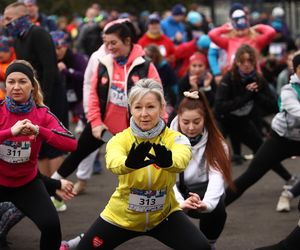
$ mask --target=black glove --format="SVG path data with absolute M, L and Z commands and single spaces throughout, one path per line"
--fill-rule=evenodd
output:
M 172 158 L 172 152 L 165 147 L 165 146 L 158 144 L 153 144 L 153 148 L 156 156 L 155 157 L 155 164 L 162 168 L 166 168 L 171 167 L 173 163 Z
M 145 160 L 145 158 L 148 154 L 151 148 L 152 148 L 152 144 L 149 142 L 143 142 L 135 146 L 135 143 L 133 143 L 126 160 L 125 163 L 126 166 L 130 168 L 137 169 L 142 168 L 151 164 L 155 162 L 154 161 L 153 159 Z

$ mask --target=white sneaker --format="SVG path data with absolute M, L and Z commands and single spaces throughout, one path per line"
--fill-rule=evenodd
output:
M 244 157 L 245 160 L 252 160 L 254 157 L 254 155 L 252 154 L 245 154 Z
M 287 193 L 287 191 L 283 191 L 281 194 L 281 196 L 279 198 L 276 209 L 277 212 L 289 212 L 290 210 L 290 199 L 291 199 Z

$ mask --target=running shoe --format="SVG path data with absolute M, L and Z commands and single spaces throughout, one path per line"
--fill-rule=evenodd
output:
M 62 200 L 60 201 L 55 198 L 56 197 L 51 197 L 52 202 L 55 207 L 57 212 L 63 212 L 67 210 L 67 207 L 64 201 Z
M 245 160 L 252 160 L 254 157 L 254 155 L 252 154 L 245 154 L 244 157 Z
M 236 165 L 241 165 L 243 164 L 245 160 L 243 156 L 234 154 L 235 155 L 232 155 L 231 161 Z
M 290 195 L 289 195 L 287 190 L 285 190 L 281 193 L 281 197 L 280 195 L 276 208 L 276 211 L 279 212 L 289 212 L 291 210 L 290 206 L 290 202 L 291 198 Z

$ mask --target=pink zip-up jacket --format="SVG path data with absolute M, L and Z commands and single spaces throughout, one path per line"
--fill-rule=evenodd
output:
M 145 62 L 143 48 L 139 45 L 135 44 L 132 49 L 127 62 L 124 66 L 120 66 L 113 58 L 111 54 L 108 54 L 99 60 L 107 69 L 109 77 L 109 88 L 104 121 L 102 121 L 99 101 L 99 97 L 97 93 L 98 81 L 98 69 L 92 79 L 92 84 L 90 92 L 87 118 L 93 128 L 104 123 L 108 128 L 111 133 L 115 134 L 124 130 L 129 126 L 128 120 L 129 114 L 128 115 L 127 88 L 127 83 L 129 74 L 134 67 Z M 148 78 L 152 78 L 159 82 L 161 82 L 159 75 L 154 65 L 150 63 L 148 71 Z
M 208 34 L 212 41 L 221 48 L 227 52 L 227 67 L 230 68 L 233 62 L 236 52 L 241 45 L 246 44 L 250 45 L 257 51 L 257 55 L 259 55 L 259 52 L 267 45 L 271 42 L 274 37 L 275 37 L 276 33 L 275 29 L 268 25 L 260 24 L 254 26 L 249 29 L 254 29 L 256 34 L 252 36 L 232 37 L 227 36 L 230 27 L 228 23 L 227 23 L 219 27 L 212 29 Z
M 63 151 L 75 151 L 77 147 L 77 141 L 70 131 L 67 130 L 60 122 L 49 110 L 46 106 L 40 106 L 36 107 L 30 112 L 25 114 L 18 113 L 18 114 L 10 112 L 7 108 L 4 100 L 0 105 L 0 185 L 7 187 L 19 187 L 33 180 L 37 174 L 37 164 L 40 148 L 43 141 Z M 24 119 L 28 119 L 35 125 L 39 125 L 39 134 L 36 136 L 12 136 L 11 128 L 18 120 L 22 120 Z

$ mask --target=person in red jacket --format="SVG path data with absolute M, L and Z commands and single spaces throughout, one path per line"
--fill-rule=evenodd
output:
M 161 55 L 164 57 L 171 66 L 175 66 L 175 57 L 174 59 L 175 46 L 171 39 L 162 33 L 160 25 L 160 17 L 155 12 L 148 17 L 148 26 L 147 24 L 148 29 L 143 36 L 136 42 L 144 48 L 150 44 L 154 44 L 158 46 L 160 50 Z
M 177 47 L 175 51 L 176 65 L 177 63 L 176 67 L 178 67 L 177 74 L 178 77 L 181 78 L 187 73 L 189 66 L 189 60 L 192 55 L 196 52 L 200 52 L 206 55 L 207 55 L 207 51 L 211 42 L 210 38 L 206 34 L 202 34 L 198 39 L 194 39 L 188 42 L 183 43 L 178 46 Z
M 39 152 L 43 141 L 61 150 L 68 151 L 74 151 L 77 146 L 77 142 L 75 138 L 49 110 L 49 108 L 43 104 L 43 97 L 33 68 L 27 61 L 21 60 L 17 60 L 8 66 L 5 76 L 6 97 L 0 104 L 0 202 L 10 201 L 37 225 L 41 233 L 40 249 L 45 250 L 50 250 L 59 249 L 61 241 L 61 229 L 58 215 L 46 189 L 40 178 L 38 178 L 38 170 L 37 165 Z
M 107 54 L 102 56 L 99 60 L 98 67 L 92 79 L 89 95 L 89 99 L 87 116 L 88 122 L 78 140 L 78 147 L 76 151 L 71 153 L 64 161 L 56 173 L 52 177 L 56 179 L 65 178 L 73 172 L 81 161 L 91 153 L 97 149 L 109 139 L 109 134 L 116 134 L 128 128 L 130 115 L 128 108 L 128 93 L 131 88 L 139 80 L 143 78 L 152 78 L 161 83 L 159 75 L 155 67 L 151 61 L 145 57 L 144 51 L 140 45 L 133 43 L 133 34 L 130 28 L 131 23 L 125 22 L 123 23 L 115 23 L 107 27 L 104 32 L 104 43 Z

